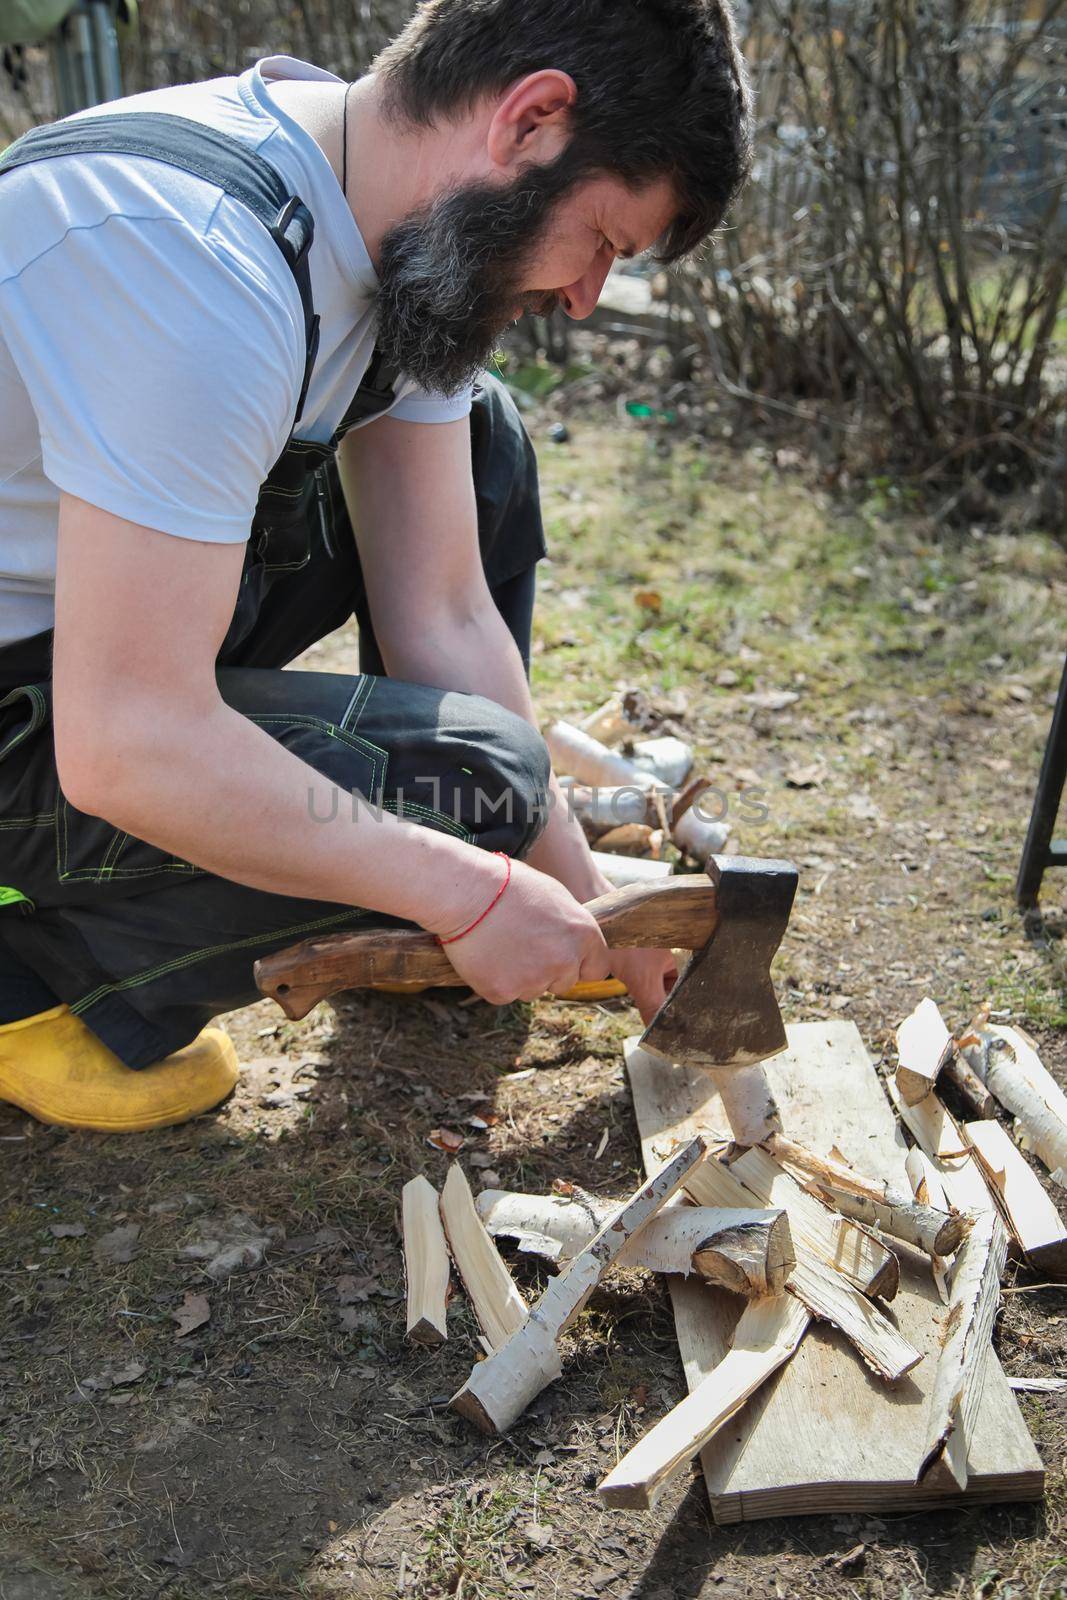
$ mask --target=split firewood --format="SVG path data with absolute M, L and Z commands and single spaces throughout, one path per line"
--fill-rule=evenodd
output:
M 626 823 L 610 829 L 599 837 L 598 844 L 601 851 L 628 856 L 643 857 L 648 855 L 654 829 L 646 823 Z
M 894 1378 L 917 1363 L 921 1354 L 899 1337 L 889 1320 L 866 1298 L 867 1293 L 895 1291 L 900 1276 L 897 1258 L 861 1229 L 834 1214 L 804 1192 L 786 1173 L 780 1173 L 776 1203 L 787 1207 L 796 1258 L 806 1269 L 795 1283 L 792 1271 L 785 1287 L 800 1296 L 818 1316 L 833 1323 L 851 1341 L 869 1368 Z M 735 1176 L 740 1160 L 731 1165 L 711 1157 L 686 1182 L 686 1193 L 701 1206 L 747 1207 L 759 1203 L 755 1189 Z
M 665 1273 L 696 1274 L 707 1281 L 750 1298 L 781 1291 L 795 1260 L 787 1218 L 783 1209 L 707 1208 L 673 1203 L 666 1206 L 620 1253 L 617 1265 Z M 585 1248 L 613 1210 L 612 1204 L 587 1194 L 539 1196 L 486 1189 L 476 1198 L 477 1211 L 491 1237 L 515 1239 L 520 1250 L 565 1264 Z
M 594 863 L 615 888 L 620 888 L 632 883 L 647 882 L 664 878 L 672 875 L 672 864 L 666 861 L 627 856 L 619 856 L 596 850 L 591 852 Z
M 959 1040 L 960 1053 L 979 1079 L 1017 1120 L 1018 1127 L 1059 1186 L 1067 1188 L 1067 1097 L 1044 1067 L 1033 1041 L 1020 1029 L 989 1024 L 982 1013 Z
M 1054 1281 L 1067 1282 L 1067 1228 L 1033 1170 L 999 1122 L 978 1120 L 964 1125 L 963 1131 L 973 1147 L 988 1181 L 999 1199 L 1002 1212 L 1011 1235 L 1035 1271 Z
M 766 1142 L 767 1151 L 787 1167 L 799 1169 L 803 1186 L 844 1215 L 876 1228 L 881 1232 L 913 1245 L 931 1255 L 945 1256 L 954 1252 L 970 1226 L 970 1218 L 958 1212 L 939 1210 L 895 1189 L 885 1181 L 867 1178 L 841 1163 L 819 1157 L 779 1133 Z
M 780 1118 L 774 1096 L 762 1065 L 758 1063 L 747 1067 L 704 1068 L 719 1094 L 734 1142 L 741 1149 L 765 1143 L 780 1131 Z
M 953 1041 L 953 1051 L 943 1068 L 942 1075 L 953 1087 L 965 1106 L 975 1119 L 993 1119 L 996 1115 L 996 1100 L 962 1056 L 955 1041 Z
M 996 1208 L 997 1200 L 962 1129 L 934 1092 L 915 1105 L 908 1106 L 903 1100 L 893 1080 L 886 1080 L 887 1091 L 902 1121 L 930 1161 L 949 1203 L 961 1212 L 980 1214 Z
M 601 788 L 605 786 L 631 786 L 648 793 L 660 786 L 650 773 L 644 772 L 630 761 L 568 723 L 556 722 L 550 726 L 545 736 L 554 766 L 559 773 L 572 776 L 581 784 Z M 699 800 L 670 827 L 671 839 L 698 862 L 705 863 L 709 856 L 721 850 L 729 834 L 728 826 L 721 820 L 708 818 Z M 622 815 L 613 807 L 612 826 L 627 821 L 654 821 L 647 811 Z
M 572 776 L 582 783 L 596 787 L 622 785 L 631 785 L 647 791 L 659 782 L 653 774 L 639 770 L 629 758 L 613 750 L 575 725 L 564 720 L 551 723 L 544 735 L 554 769 L 560 774 Z
M 968 1483 L 967 1450 L 981 1403 L 995 1315 L 1000 1301 L 1000 1280 L 1006 1260 L 1007 1235 L 999 1216 L 992 1210 L 979 1217 L 956 1257 L 950 1285 L 950 1301 L 944 1321 L 944 1337 L 931 1394 L 925 1445 L 917 1482 L 940 1460 L 961 1491 Z
M 402 1233 L 407 1295 L 407 1316 L 406 1333 L 409 1340 L 422 1345 L 437 1345 L 447 1339 L 446 1310 L 450 1271 L 447 1246 L 441 1222 L 437 1192 L 424 1176 L 416 1176 L 403 1186 L 401 1200 Z
M 890 1382 L 900 1379 L 922 1360 L 922 1353 L 909 1343 L 878 1307 L 845 1279 L 843 1275 L 801 1246 L 786 1286 L 818 1319 L 828 1321 L 849 1339 L 870 1369 Z
M 670 1481 L 778 1368 L 794 1354 L 810 1322 L 808 1310 L 790 1294 L 750 1301 L 737 1324 L 730 1349 L 709 1375 L 678 1405 L 637 1442 L 598 1486 L 598 1493 L 607 1506 L 622 1509 L 650 1509 Z
M 452 1164 L 441 1194 L 440 1214 L 451 1253 L 484 1335 L 489 1351 L 500 1349 L 525 1320 L 529 1308 L 477 1214 L 468 1181 L 458 1164 Z
M 926 1155 L 919 1145 L 913 1145 L 908 1151 L 905 1161 L 905 1168 L 916 1202 L 947 1211 L 949 1204 L 940 1177 L 931 1158 Z M 934 1254 L 931 1258 L 931 1273 L 941 1301 L 948 1304 L 947 1276 L 947 1264 L 941 1256 Z
M 658 825 L 658 815 L 650 789 L 636 787 L 632 784 L 592 786 L 562 778 L 561 783 L 569 808 L 577 817 L 588 837 L 597 841 L 608 832 L 624 826 L 648 826 L 651 830 Z M 663 791 L 669 802 L 671 792 Z
M 781 1205 L 788 1213 L 795 1246 L 805 1245 L 863 1292 L 891 1301 L 899 1287 L 899 1262 L 893 1252 L 860 1223 L 837 1214 L 804 1189 L 762 1148 L 750 1148 L 730 1162 L 730 1170 L 763 1205 Z
M 558 1339 L 580 1312 L 599 1280 L 629 1242 L 683 1185 L 691 1171 L 703 1160 L 707 1148 L 704 1140 L 697 1136 L 678 1152 L 624 1204 L 614 1210 L 586 1248 L 549 1285 L 521 1324 L 500 1348 L 475 1367 L 466 1383 L 452 1399 L 451 1406 L 487 1433 L 504 1433 L 546 1385 L 562 1374 Z
M 954 1042 L 935 1002 L 925 997 L 896 1030 L 896 1041 L 899 1059 L 895 1076 L 896 1084 L 904 1101 L 910 1105 L 922 1100 L 934 1089 L 939 1074 L 952 1053 Z

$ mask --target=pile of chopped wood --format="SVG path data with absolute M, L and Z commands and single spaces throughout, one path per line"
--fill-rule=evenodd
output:
M 1067 1282 L 1067 1230 L 1035 1173 L 994 1113 L 995 1101 L 1014 1116 L 1017 1135 L 1067 1188 L 1067 1102 L 1023 1032 L 978 1018 L 955 1039 L 926 999 L 898 1028 L 896 1074 L 883 1087 L 853 1024 L 839 1021 L 793 1025 L 787 1051 L 764 1065 L 779 1124 L 759 1146 L 736 1144 L 712 1078 L 691 1067 L 674 1065 L 628 1040 L 625 1053 L 649 1181 L 622 1205 L 568 1187 L 547 1197 L 486 1190 L 475 1200 L 459 1164 L 452 1165 L 440 1197 L 425 1178 L 413 1178 L 402 1191 L 409 1337 L 425 1345 L 445 1339 L 450 1254 L 482 1329 L 485 1352 L 451 1404 L 485 1431 L 501 1433 L 562 1370 L 560 1339 L 613 1263 L 667 1274 L 689 1394 L 621 1459 L 598 1487 L 605 1505 L 649 1508 L 668 1482 L 699 1453 L 717 1522 L 809 1511 L 907 1510 L 959 1502 L 1032 1499 L 1043 1493 L 1043 1470 L 1011 1390 L 1051 1387 L 1055 1380 L 1007 1379 L 990 1342 L 1008 1255 L 1047 1277 Z M 560 1268 L 536 1303 L 528 1306 L 493 1240 L 508 1239 Z M 938 1094 L 943 1081 L 974 1112 L 973 1120 L 956 1121 Z M 909 1149 L 889 1102 L 916 1143 Z
M 558 720 L 545 731 L 546 742 L 568 800 L 593 847 L 594 859 L 615 887 L 664 876 L 672 872 L 672 863 L 663 853 L 669 844 L 701 866 L 725 846 L 730 831 L 722 816 L 723 807 L 710 778 L 693 772 L 693 752 L 686 742 L 670 732 L 647 738 L 645 730 L 662 723 L 642 690 L 633 688 L 620 691 L 578 725 Z

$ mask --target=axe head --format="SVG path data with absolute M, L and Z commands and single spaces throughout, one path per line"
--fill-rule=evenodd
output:
M 695 952 L 641 1038 L 641 1045 L 664 1057 L 702 1067 L 746 1067 L 784 1050 L 786 1033 L 770 975 L 770 965 L 785 932 L 799 877 L 795 865 L 782 860 L 712 855 L 705 868 L 716 890 L 716 927 L 706 945 Z

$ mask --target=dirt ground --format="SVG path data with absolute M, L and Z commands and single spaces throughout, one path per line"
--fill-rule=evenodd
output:
M 203 1597 L 526 1596 L 550 1600 L 908 1600 L 937 1596 L 1006 1600 L 1067 1595 L 1066 1397 L 1021 1398 L 1049 1479 L 1045 1503 L 912 1516 L 842 1515 L 714 1527 L 701 1481 L 686 1475 L 653 1513 L 602 1512 L 594 1485 L 623 1449 L 685 1392 L 666 1293 L 657 1280 L 620 1273 L 593 1300 L 568 1340 L 565 1374 L 506 1438 L 488 1442 L 445 1408 L 475 1356 L 475 1326 L 461 1293 L 452 1302 L 448 1345 L 429 1354 L 406 1347 L 396 1216 L 401 1183 L 420 1170 L 440 1185 L 450 1159 L 426 1140 L 440 1126 L 465 1135 L 459 1158 L 474 1182 L 544 1191 L 557 1177 L 620 1196 L 640 1179 L 639 1150 L 619 1045 L 637 1019 L 627 1004 L 490 1007 L 444 990 L 425 998 L 343 997 L 291 1025 L 267 1002 L 226 1018 L 245 1065 L 237 1095 L 216 1113 L 154 1136 L 119 1138 L 47 1130 L 0 1106 L 2 1301 L 0 1312 L 0 1600 L 199 1600 Z M 927 992 L 957 1026 L 983 998 L 1033 1031 L 1052 1070 L 1067 1083 L 1063 944 L 1067 883 L 1048 877 L 1043 916 L 1025 927 L 1013 909 L 1012 884 L 1062 656 L 1067 556 L 1040 532 L 940 531 L 884 483 L 841 504 L 797 453 L 676 436 L 650 420 L 575 413 L 568 444 L 549 443 L 546 414 L 534 411 L 552 556 L 542 578 L 533 682 L 543 715 L 586 712 L 616 684 L 641 683 L 715 776 L 742 849 L 797 859 L 803 888 L 775 973 L 788 1020 L 853 1017 L 876 1060 L 886 1060 L 891 1027 Z M 1067 1292 L 1012 1267 L 996 1344 L 1009 1374 L 1067 1375 Z M 353 671 L 355 641 L 341 634 L 309 654 L 304 664 Z M 533 1290 L 540 1270 L 524 1258 L 515 1275 Z

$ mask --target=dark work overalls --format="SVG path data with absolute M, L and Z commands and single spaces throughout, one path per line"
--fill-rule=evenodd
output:
M 385 410 L 393 399 L 390 376 L 377 357 L 333 439 L 326 445 L 291 438 L 260 492 L 232 623 L 216 664 L 221 698 L 334 783 L 345 806 L 351 793 L 487 849 L 524 855 L 543 827 L 548 761 L 542 739 L 527 722 L 488 698 L 396 681 L 385 676 L 333 452 L 345 430 Z M 72 808 L 58 786 L 51 721 L 51 631 L 0 649 L 0 887 L 0 1023 L 65 1002 L 129 1067 L 143 1067 L 191 1041 L 213 1016 L 257 999 L 251 971 L 255 959 L 312 933 L 386 919 L 358 908 L 261 892 L 209 874 Z M 0 156 L 0 173 L 26 161 L 79 152 L 126 153 L 174 164 L 216 183 L 245 204 L 270 231 L 295 276 L 305 314 L 308 359 L 296 419 L 300 418 L 318 341 L 307 260 L 315 223 L 270 163 L 238 142 L 188 119 L 157 113 L 111 113 L 36 129 Z M 482 558 L 491 593 L 528 666 L 535 563 L 545 552 L 532 447 L 503 386 L 487 376 L 476 395 L 471 416 L 472 456 Z M 359 622 L 359 676 L 280 669 L 354 615 Z

